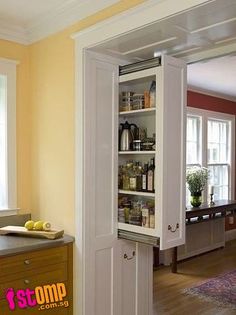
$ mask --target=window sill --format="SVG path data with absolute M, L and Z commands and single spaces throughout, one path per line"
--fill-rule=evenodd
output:
M 17 215 L 20 209 L 21 208 L 11 208 L 7 209 L 3 208 L 4 209 L 0 209 L 0 217 L 15 215 Z

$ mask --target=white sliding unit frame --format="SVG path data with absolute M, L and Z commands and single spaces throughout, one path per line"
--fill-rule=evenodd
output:
M 146 127 L 149 134 L 156 133 L 156 151 L 127 151 L 119 152 L 119 158 L 123 163 L 131 158 L 137 161 L 142 157 L 145 162 L 151 157 L 155 158 L 155 193 L 119 190 L 119 195 L 126 196 L 132 195 L 140 198 L 141 196 L 155 200 L 155 228 L 144 227 L 127 223 L 118 223 L 118 229 L 155 237 L 159 239 L 160 249 L 165 249 L 180 245 L 185 242 L 185 149 L 186 107 L 186 66 L 184 62 L 178 59 L 167 56 L 162 56 L 161 61 L 161 66 L 121 75 L 119 80 L 121 91 L 133 91 L 140 93 L 149 88 L 152 81 L 156 81 L 156 107 L 152 108 L 124 112 L 120 112 L 120 123 L 127 121 Z

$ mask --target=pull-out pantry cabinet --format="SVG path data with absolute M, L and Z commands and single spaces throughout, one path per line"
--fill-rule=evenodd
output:
M 126 223 L 122 222 L 118 222 L 119 235 L 128 239 L 139 240 L 145 243 L 153 243 L 153 245 L 160 245 L 160 249 L 167 249 L 184 243 L 185 237 L 185 133 L 186 73 L 184 63 L 180 60 L 168 56 L 164 56 L 159 59 L 159 65 L 145 69 L 124 74 L 119 76 L 119 96 L 122 92 L 133 91 L 136 93 L 143 93 L 149 89 L 153 81 L 156 82 L 156 97 L 154 106 L 135 110 L 119 111 L 119 123 L 123 123 L 127 121 L 147 131 L 149 138 L 152 134 L 156 135 L 156 143 L 153 149 L 149 150 L 131 151 L 118 151 L 118 161 L 119 165 L 124 165 L 127 161 L 131 160 L 135 162 L 140 161 L 145 164 L 153 158 L 155 162 L 155 191 L 129 190 L 118 189 L 118 194 L 132 200 L 136 200 L 140 203 L 149 203 L 154 205 L 152 212 L 152 220 L 155 220 L 151 225 L 147 224 L 139 225 Z M 124 72 L 126 66 L 120 68 L 120 73 Z M 145 63 L 140 68 L 145 68 Z M 153 63 L 157 63 L 154 58 Z
M 152 315 L 152 245 L 165 249 L 185 243 L 185 117 L 186 95 L 186 65 L 180 60 L 167 56 L 162 56 L 160 65 L 125 74 L 119 75 L 120 67 L 127 63 L 109 56 L 85 50 L 77 69 L 79 75 L 78 79 L 83 81 L 83 87 L 78 92 L 78 104 L 80 124 L 77 124 L 80 148 L 78 152 L 81 179 L 80 181 L 83 230 L 84 240 L 83 244 L 84 262 L 83 272 L 84 282 L 84 315 L 110 315 Z M 141 192 L 124 190 L 118 187 L 118 170 L 120 165 L 130 159 L 134 160 L 155 158 L 155 192 Z M 156 146 L 153 152 L 120 152 L 119 147 L 119 124 L 127 120 L 137 125 L 146 127 L 150 134 L 156 133 Z M 154 201 L 154 225 L 147 227 L 140 226 L 124 222 L 118 222 L 118 204 L 120 196 L 125 196 L 129 198 L 149 199 Z M 137 93 L 141 93 L 150 87 L 151 81 L 156 81 L 156 103 L 153 108 L 123 112 L 119 111 L 119 96 L 122 91 L 132 90 Z

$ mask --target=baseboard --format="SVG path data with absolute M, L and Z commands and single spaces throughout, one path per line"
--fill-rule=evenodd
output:
M 196 256 L 197 256 L 201 254 L 206 253 L 211 251 L 225 246 L 225 242 L 219 242 L 203 248 L 193 251 L 186 253 L 187 254 L 178 255 L 178 259 L 177 260 L 179 261 L 190 258 Z
M 232 230 L 230 230 L 225 232 L 225 238 L 226 242 L 229 241 L 236 239 L 236 229 Z

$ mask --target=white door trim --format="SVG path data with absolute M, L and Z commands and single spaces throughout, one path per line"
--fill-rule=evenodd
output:
M 75 162 L 76 166 L 75 175 L 75 238 L 75 268 L 74 272 L 75 276 L 74 287 L 74 310 L 75 314 L 84 314 L 84 305 L 85 299 L 84 288 L 85 274 L 84 270 L 86 262 L 84 255 L 84 245 L 86 241 L 86 228 L 84 218 L 84 204 L 85 200 L 84 189 L 84 171 L 83 167 L 84 163 L 84 145 L 83 141 L 84 127 L 84 110 L 83 106 L 84 102 L 84 55 L 87 49 L 92 47 L 102 42 L 112 39 L 125 33 L 133 31 L 156 21 L 192 8 L 195 6 L 201 5 L 215 0 L 208 1 L 204 0 L 183 0 L 179 1 L 171 0 L 150 0 L 134 9 L 131 9 L 124 13 L 119 14 L 85 30 L 72 35 L 75 40 L 75 143 Z

